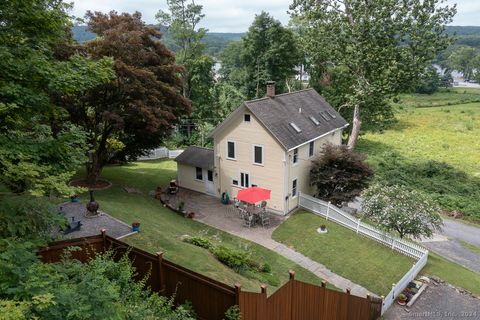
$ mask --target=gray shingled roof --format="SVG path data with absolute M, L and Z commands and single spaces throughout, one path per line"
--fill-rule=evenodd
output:
M 308 89 L 290 93 L 277 95 L 272 98 L 267 97 L 255 100 L 244 102 L 245 105 L 254 115 L 272 134 L 287 150 L 289 150 L 308 141 L 318 137 L 333 130 L 345 127 L 348 123 L 336 110 L 332 108 L 328 102 L 313 89 Z M 289 123 L 293 123 L 302 131 L 298 132 Z M 313 122 L 310 118 L 312 116 L 318 121 L 318 125 Z
M 211 149 L 195 146 L 189 146 L 179 155 L 175 158 L 175 162 L 188 165 L 196 167 L 200 167 L 204 169 L 214 169 L 214 154 L 213 149 Z

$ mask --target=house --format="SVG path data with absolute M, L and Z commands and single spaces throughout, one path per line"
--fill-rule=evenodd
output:
M 310 185 L 309 174 L 312 159 L 321 152 L 323 145 L 328 142 L 341 145 L 342 130 L 349 125 L 313 88 L 290 93 L 275 95 L 275 85 L 271 81 L 267 85 L 267 97 L 245 102 L 235 110 L 209 134 L 214 139 L 214 149 L 209 149 L 193 146 L 187 148 L 176 160 L 178 167 L 178 183 L 182 187 L 220 197 L 226 191 L 232 199 L 240 189 L 252 186 L 260 186 L 271 190 L 271 198 L 268 203 L 269 209 L 277 213 L 286 214 L 297 207 L 299 191 L 310 195 L 314 191 Z

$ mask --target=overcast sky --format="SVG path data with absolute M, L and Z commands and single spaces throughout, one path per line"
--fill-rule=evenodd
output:
M 292 0 L 196 0 L 196 3 L 203 5 L 203 12 L 205 15 L 201 26 L 208 28 L 210 32 L 245 32 L 253 20 L 255 15 L 263 10 L 268 12 L 273 16 L 284 24 L 288 23 L 289 17 L 287 13 L 288 8 Z M 78 17 L 82 17 L 87 10 L 107 12 L 113 10 L 121 12 L 130 12 L 139 11 L 142 13 L 144 21 L 148 23 L 156 23 L 154 16 L 159 9 L 166 9 L 166 0 L 76 0 L 74 7 L 73 14 Z M 480 25 L 480 0 L 446 0 L 450 4 L 457 3 L 457 14 L 453 21 L 452 25 Z

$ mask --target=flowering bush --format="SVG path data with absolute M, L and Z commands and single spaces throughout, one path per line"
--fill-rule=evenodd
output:
M 440 209 L 436 203 L 423 193 L 400 186 L 385 186 L 378 184 L 373 185 L 363 193 L 364 200 L 363 205 L 363 212 L 365 216 L 370 218 L 376 222 L 381 227 L 388 231 L 396 231 L 401 238 L 406 237 L 420 238 L 422 236 L 431 237 L 434 230 L 440 229 L 442 223 L 442 219 L 438 213 Z

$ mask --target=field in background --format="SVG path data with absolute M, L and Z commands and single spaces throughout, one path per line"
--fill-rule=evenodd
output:
M 369 163 L 373 165 L 376 172 L 376 179 L 384 183 L 405 185 L 425 192 L 433 196 L 446 211 L 458 210 L 463 212 L 472 220 L 480 220 L 480 102 L 461 103 L 467 101 L 480 101 L 480 89 L 458 89 L 440 92 L 432 95 L 402 95 L 400 103 L 396 105 L 398 123 L 388 130 L 381 132 L 370 132 L 362 135 L 357 149 L 367 154 Z M 426 105 L 436 105 L 433 107 L 426 107 Z

